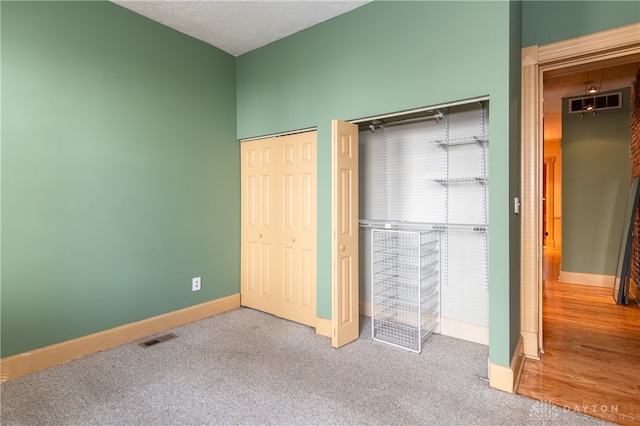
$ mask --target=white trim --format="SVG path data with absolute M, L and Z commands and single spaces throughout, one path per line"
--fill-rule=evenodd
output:
M 360 315 L 371 317 L 372 313 L 372 306 L 370 301 L 362 300 L 361 299 L 359 303 Z
M 624 56 L 631 54 L 637 54 L 640 43 L 640 22 L 629 25 L 544 45 L 539 47 L 539 65 L 552 69 L 593 62 L 600 59 L 607 59 Z
M 522 49 L 522 128 L 521 151 L 522 177 L 521 280 L 521 333 L 525 340 L 524 345 L 526 357 L 536 358 L 542 350 L 542 314 L 541 267 L 542 263 L 541 226 L 541 185 L 542 179 L 539 171 L 541 164 L 540 154 L 542 149 L 542 106 L 543 77 L 545 72 L 569 72 L 596 62 L 601 62 L 605 65 L 633 62 L 640 56 L 640 22 L 629 25 L 541 46 L 531 46 Z
M 538 314 L 542 301 L 542 264 L 539 250 L 542 246 L 542 212 L 539 203 L 542 197 L 542 146 L 541 142 L 542 126 L 541 114 L 542 110 L 540 88 L 542 83 L 538 68 L 538 45 L 522 49 L 522 79 L 521 178 L 521 257 L 520 261 L 521 273 L 521 334 L 525 340 L 524 344 L 525 356 L 535 358 L 539 356 L 542 340 L 542 329 Z
M 315 131 L 317 130 L 317 126 L 311 127 L 302 129 L 285 132 L 271 134 L 247 138 L 244 138 L 239 140 L 241 143 L 251 141 L 265 139 L 275 137 L 287 136 L 290 135 Z
M 446 336 L 481 344 L 489 346 L 489 327 L 470 323 L 450 318 L 442 317 L 441 320 L 439 334 Z M 372 312 L 371 303 L 370 301 L 360 300 L 360 314 L 370 317 Z
M 470 323 L 450 318 L 442 317 L 440 327 L 440 334 L 446 336 L 452 337 L 489 346 L 489 327 Z
M 613 287 L 615 276 L 611 275 L 591 274 L 587 273 L 573 272 L 561 271 L 559 275 L 558 281 L 566 283 L 595 286 Z

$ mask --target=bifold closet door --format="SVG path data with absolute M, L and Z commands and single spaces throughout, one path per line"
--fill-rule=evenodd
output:
M 337 120 L 332 120 L 332 127 L 332 313 L 332 346 L 339 347 L 359 338 L 359 277 L 358 264 L 359 260 L 358 243 L 358 177 L 359 173 L 358 164 L 358 125 Z
M 242 213 L 241 260 L 241 304 L 307 325 L 315 326 L 316 316 L 316 144 L 317 131 L 245 142 L 241 144 Z
M 274 183 L 277 173 L 274 161 L 275 149 L 273 141 L 269 139 L 246 142 L 241 143 L 241 166 L 242 192 L 241 211 L 242 220 L 241 229 L 241 303 L 245 306 L 251 307 L 275 314 L 277 313 L 274 308 L 277 304 L 278 293 L 274 292 L 271 268 L 278 248 L 274 247 L 277 235 L 273 221 L 273 210 L 272 205 L 279 202 L 273 198 L 277 192 L 274 187 Z

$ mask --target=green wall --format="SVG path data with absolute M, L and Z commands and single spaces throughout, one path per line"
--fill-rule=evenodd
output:
M 626 212 L 630 183 L 630 89 L 626 87 L 623 91 L 623 109 L 598 111 L 595 116 L 590 113 L 583 114 L 567 114 L 567 99 L 563 99 L 562 137 L 562 201 L 563 223 L 562 271 L 606 275 L 615 275 L 624 219 Z
M 490 360 L 508 366 L 519 332 L 519 217 L 513 214 L 512 201 L 520 192 L 519 108 L 520 46 L 548 43 L 640 21 L 640 5 L 636 2 L 517 2 L 377 1 L 235 59 L 212 47 L 107 2 L 2 2 L 0 29 L 2 38 L 1 173 L 1 282 L 2 357 L 14 354 L 239 292 L 239 139 L 317 125 L 319 132 L 318 315 L 330 318 L 330 120 L 337 117 L 345 120 L 489 95 L 491 123 L 490 166 Z M 203 276 L 203 291 L 192 293 L 189 286 L 192 276 Z
M 346 120 L 489 95 L 491 121 L 489 210 L 490 236 L 490 344 L 492 361 L 507 366 L 515 344 L 513 336 L 519 335 L 519 303 L 511 304 L 513 290 L 519 288 L 519 262 L 510 262 L 510 248 L 519 246 L 517 241 L 510 247 L 510 234 L 520 232 L 510 208 L 513 193 L 519 191 L 519 175 L 509 162 L 520 155 L 512 149 L 519 145 L 518 116 L 519 76 L 511 76 L 512 66 L 520 69 L 520 5 L 509 2 L 394 2 L 372 2 L 346 14 L 239 57 L 237 63 L 238 137 L 243 138 L 314 126 L 318 126 L 318 315 L 327 319 L 331 317 L 330 182 L 330 120 L 336 118 Z M 515 45 L 510 42 L 510 35 L 517 33 Z
M 592 33 L 635 23 L 640 21 L 640 1 L 547 1 L 525 0 L 522 6 L 523 23 L 522 28 L 522 46 L 540 45 L 586 35 Z
M 509 153 L 509 202 L 521 196 L 521 73 L 522 68 L 521 57 L 521 42 L 522 21 L 521 2 L 510 2 L 510 25 L 509 48 L 510 52 L 509 73 L 509 91 L 510 107 L 509 138 L 510 142 Z M 516 214 L 511 203 L 506 207 L 510 218 L 509 223 L 509 274 L 509 286 L 508 290 L 509 298 L 509 327 L 508 327 L 510 347 L 514 348 L 520 338 L 521 332 L 520 312 L 521 298 L 520 276 L 521 240 L 521 216 Z M 505 309 L 494 298 L 490 310 L 498 311 L 498 315 L 493 318 L 490 323 L 495 330 L 503 319 L 500 312 Z M 495 349 L 490 347 L 490 359 L 501 359 L 499 351 L 503 349 L 499 346 Z M 502 338 L 499 334 L 494 340 Z M 490 312 L 490 318 L 495 314 Z M 499 327 L 497 331 L 502 331 Z
M 194 305 L 239 292 L 239 148 L 236 137 L 235 84 L 235 57 L 108 2 L 2 2 L 2 156 L 1 160 L 2 254 L 1 344 L 3 357 Z M 202 291 L 191 292 L 191 277 L 202 276 Z

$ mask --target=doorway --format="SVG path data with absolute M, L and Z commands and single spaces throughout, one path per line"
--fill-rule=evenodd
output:
M 547 126 L 551 115 L 546 109 L 551 78 L 564 78 L 582 74 L 582 84 L 588 79 L 583 76 L 590 71 L 605 69 L 640 61 L 640 23 L 628 26 L 568 41 L 523 49 L 522 195 L 523 201 L 521 263 L 521 328 L 527 360 L 518 393 L 603 419 L 623 423 L 638 412 L 637 400 L 626 390 L 638 387 L 637 376 L 616 372 L 637 364 L 637 322 L 640 311 L 624 309 L 611 303 L 611 288 L 575 285 L 558 282 L 557 275 L 560 269 L 560 258 L 549 251 L 550 240 L 545 241 L 548 247 L 543 250 L 543 239 L 549 225 L 549 206 L 542 204 L 549 202 L 548 167 L 549 151 L 544 149 L 546 140 L 555 138 Z M 544 340 L 542 335 L 548 331 L 549 335 Z M 584 409 L 589 405 L 598 408 Z M 542 358 L 546 348 L 548 354 Z M 564 358 L 565 353 L 573 356 Z
M 544 116 L 543 137 L 542 192 L 543 247 L 545 253 L 557 248 L 562 252 L 562 267 L 559 281 L 590 285 L 610 286 L 615 268 L 621 232 L 621 221 L 625 210 L 633 161 L 630 157 L 629 86 L 635 77 L 640 63 L 634 62 L 609 66 L 606 61 L 597 61 L 583 66 L 543 72 Z M 591 106 L 590 102 L 608 99 L 616 100 L 609 107 L 602 101 L 599 107 Z M 563 218 L 567 225 L 562 229 Z
M 522 197 L 521 280 L 521 331 L 524 354 L 530 358 L 538 359 L 543 349 L 542 300 L 542 204 L 543 122 L 542 118 L 543 104 L 544 75 L 548 72 L 567 72 L 574 73 L 578 70 L 586 70 L 599 63 L 599 66 L 611 66 L 640 61 L 640 24 L 630 25 L 574 39 L 541 46 L 533 46 L 523 49 L 522 56 Z

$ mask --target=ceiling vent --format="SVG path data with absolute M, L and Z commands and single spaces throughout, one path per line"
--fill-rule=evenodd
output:
M 622 92 L 618 92 L 616 93 L 612 93 L 596 96 L 591 96 L 576 98 L 572 98 L 568 100 L 569 104 L 569 113 L 581 113 L 611 109 L 622 108 Z

